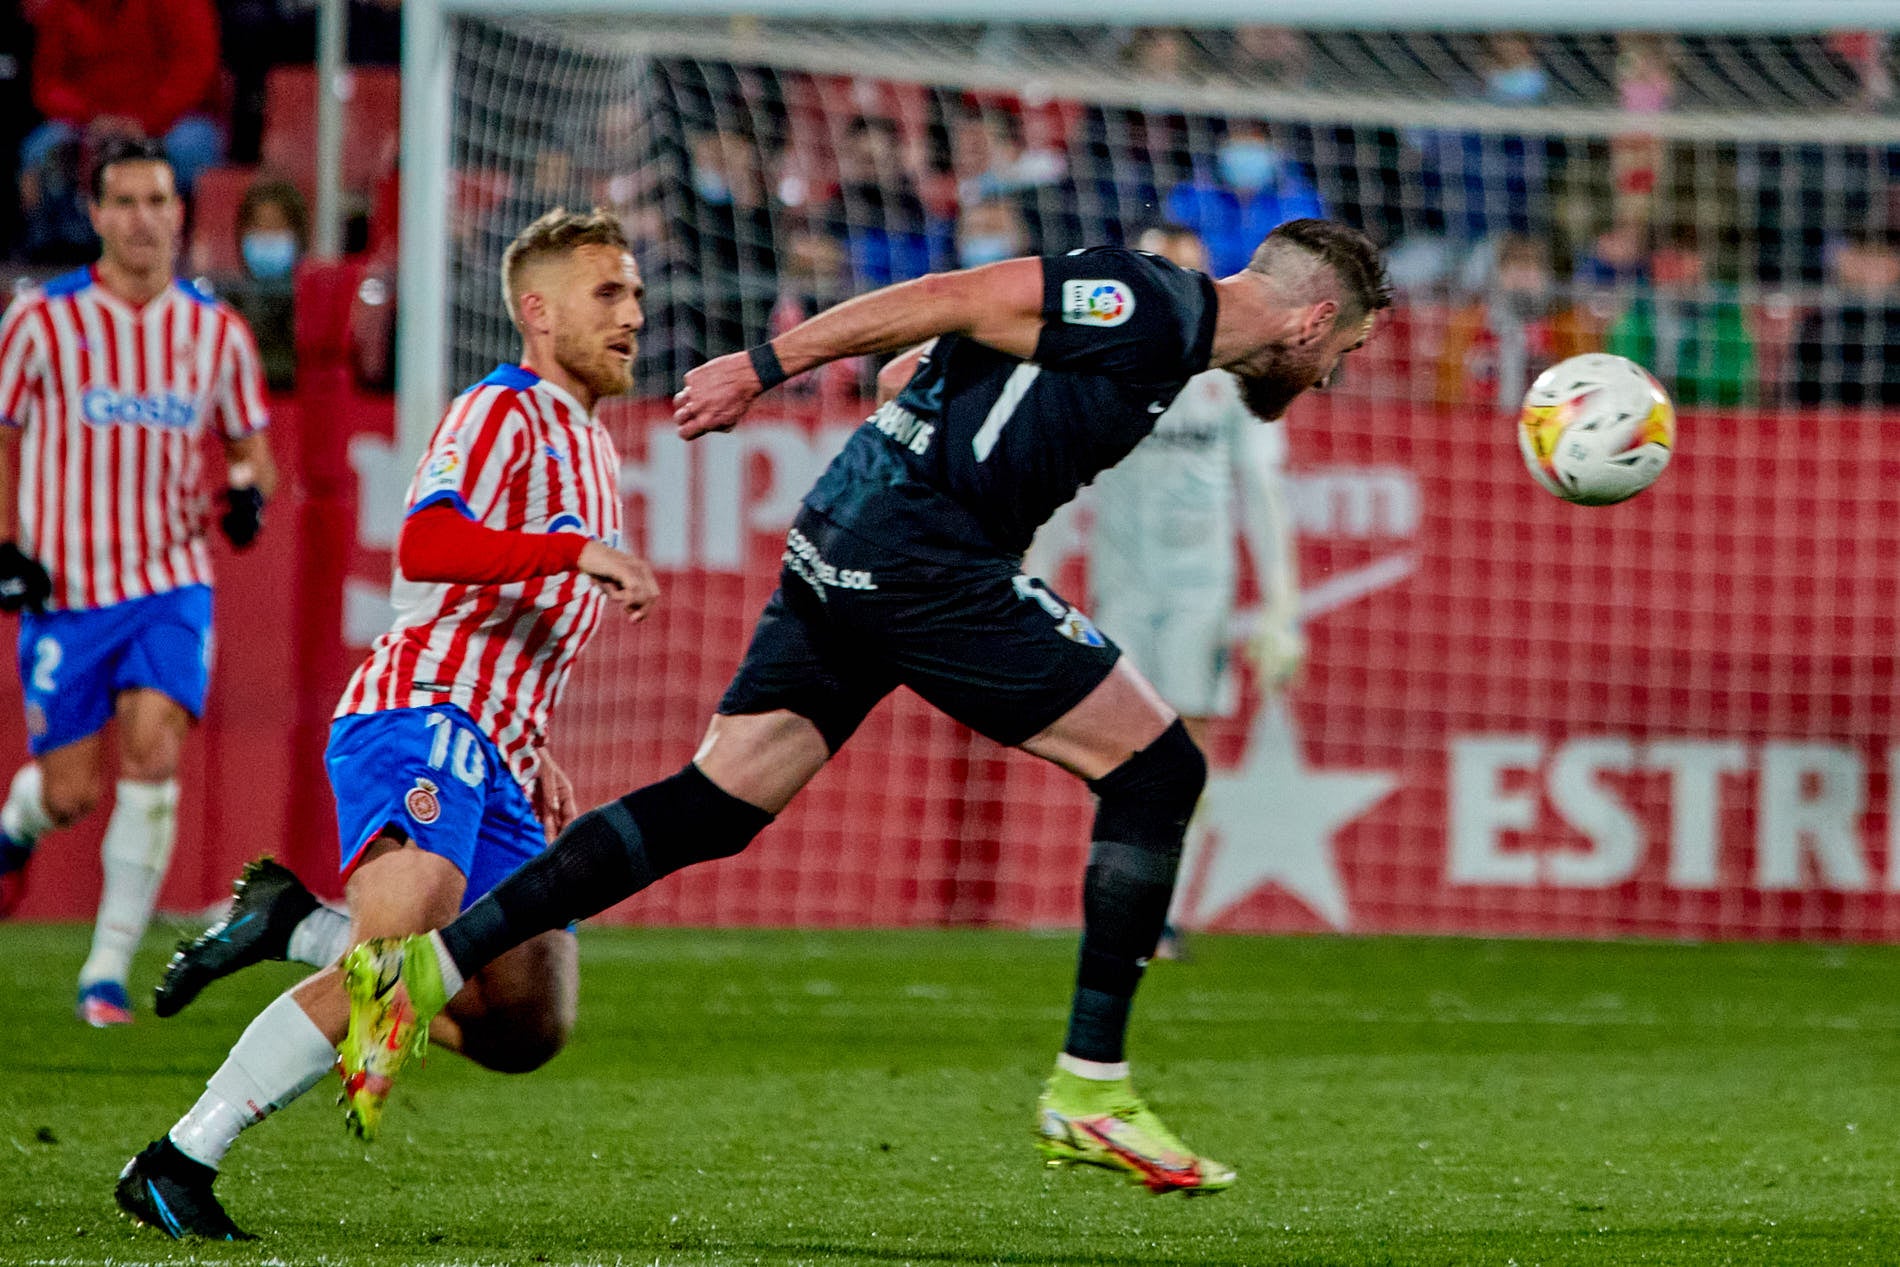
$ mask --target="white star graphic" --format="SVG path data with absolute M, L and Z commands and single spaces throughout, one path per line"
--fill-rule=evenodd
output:
M 1291 715 L 1280 700 L 1264 702 L 1254 720 L 1241 766 L 1211 773 L 1194 832 L 1193 853 L 1182 869 L 1183 881 L 1198 881 L 1191 890 L 1193 909 L 1182 922 L 1205 927 L 1268 883 L 1277 883 L 1337 930 L 1349 927 L 1352 916 L 1331 848 L 1334 831 L 1370 809 L 1400 781 L 1391 772 L 1318 770 L 1304 765 Z

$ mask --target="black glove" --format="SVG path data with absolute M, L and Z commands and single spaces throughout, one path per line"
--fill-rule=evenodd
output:
M 220 519 L 221 530 L 234 547 L 241 550 L 250 546 L 260 533 L 265 500 L 261 492 L 254 486 L 226 488 L 227 509 Z
M 52 583 L 49 575 L 41 563 L 20 549 L 16 542 L 0 542 L 0 612 L 12 614 L 29 607 L 36 611 L 40 611 L 52 592 Z

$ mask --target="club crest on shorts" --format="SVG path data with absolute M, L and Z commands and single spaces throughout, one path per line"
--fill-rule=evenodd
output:
M 423 825 L 431 824 L 439 819 L 441 811 L 438 785 L 426 778 L 418 777 L 415 781 L 416 786 L 409 790 L 404 797 L 404 807 L 412 819 Z
M 1024 575 L 1013 577 L 1013 588 L 1020 599 L 1036 603 L 1054 619 L 1057 631 L 1066 638 L 1079 644 L 1098 648 L 1106 645 L 1106 639 L 1083 612 L 1071 606 L 1048 588 L 1041 580 Z
M 1106 639 L 1085 614 L 1072 607 L 1058 623 L 1058 632 L 1072 641 L 1086 646 L 1098 648 L 1106 645 Z

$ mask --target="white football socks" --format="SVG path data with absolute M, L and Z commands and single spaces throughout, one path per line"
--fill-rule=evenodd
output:
M 320 968 L 334 964 L 353 943 L 350 933 L 350 922 L 346 913 L 328 906 L 320 905 L 292 930 L 286 954 L 288 960 Z
M 1065 1053 L 1058 1054 L 1056 1066 L 1060 1070 L 1091 1081 L 1117 1081 L 1130 1077 L 1130 1064 L 1126 1062 L 1100 1062 L 1087 1060 Z
M 168 1134 L 174 1146 L 191 1158 L 216 1170 L 239 1133 L 300 1097 L 324 1077 L 338 1059 L 334 1043 L 316 1025 L 288 991 L 265 1008 L 244 1031 L 221 1067 L 208 1079 L 206 1092 Z
M 432 930 L 427 936 L 435 953 L 444 989 L 444 997 L 452 1000 L 465 984 L 462 973 L 449 953 L 438 931 Z
M 104 882 L 90 955 L 80 971 L 80 986 L 102 981 L 125 983 L 133 955 L 147 927 L 170 860 L 176 836 L 176 817 L 179 789 L 176 779 L 154 784 L 121 779 L 117 784 L 115 805 L 102 842 Z
M 53 824 L 44 804 L 41 772 L 36 762 L 30 762 L 15 773 L 6 801 L 0 808 L 0 830 L 13 844 L 30 850 Z

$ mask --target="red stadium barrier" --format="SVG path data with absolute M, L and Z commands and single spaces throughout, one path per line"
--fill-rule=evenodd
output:
M 1881 939 L 1900 937 L 1900 818 L 1888 810 L 1900 749 L 1892 744 L 1900 522 L 1900 461 L 1881 440 L 1900 416 L 1708 410 L 1684 416 L 1682 453 L 1656 489 L 1619 508 L 1578 509 L 1549 498 L 1523 473 L 1508 425 L 1457 411 L 1341 397 L 1304 401 L 1293 416 L 1294 497 L 1312 661 L 1286 702 L 1265 702 L 1248 682 L 1240 711 L 1215 730 L 1213 778 L 1186 880 L 1192 921 L 1222 929 Z M 319 758 L 324 722 L 355 655 L 341 635 L 349 614 L 370 630 L 406 471 L 389 446 L 390 406 L 316 367 L 278 421 L 279 450 L 300 468 L 258 553 L 220 561 L 220 660 L 212 706 L 192 748 L 179 863 L 164 896 L 173 908 L 212 903 L 244 857 L 271 849 L 334 893 L 334 843 Z M 658 924 L 1072 924 L 1091 808 L 1080 784 L 1026 757 L 997 749 L 900 693 L 746 855 L 671 878 L 615 915 Z M 660 567 L 666 594 L 660 614 L 638 629 L 607 622 L 555 716 L 555 748 L 590 802 L 675 769 L 688 758 L 772 586 L 785 522 L 856 411 L 775 400 L 737 434 L 686 445 L 671 433 L 661 401 L 616 411 L 632 540 Z M 87 916 L 97 886 L 96 832 L 48 841 L 25 915 Z M 342 277 L 305 307 L 327 312 L 354 282 Z

